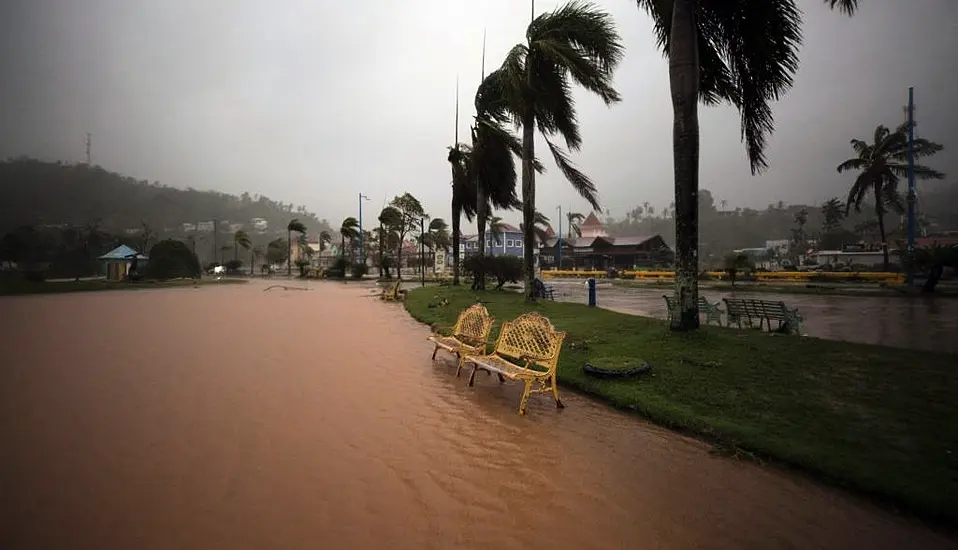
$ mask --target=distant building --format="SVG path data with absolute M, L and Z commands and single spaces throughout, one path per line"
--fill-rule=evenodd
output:
M 631 237 L 612 237 L 606 236 L 565 238 L 561 239 L 561 268 L 558 264 L 559 258 L 559 240 L 555 238 L 548 239 L 539 249 L 540 265 L 542 269 L 558 268 L 565 269 L 601 270 L 613 269 L 624 270 L 640 268 L 651 268 L 670 267 L 674 260 L 674 254 L 660 235 Z
M 594 212 L 591 212 L 579 225 L 579 237 L 586 238 L 604 237 L 608 235 L 602 223 L 595 214 Z
M 114 281 L 121 281 L 126 279 L 134 259 L 137 261 L 139 270 L 145 269 L 148 257 L 125 245 L 122 245 L 97 258 L 104 263 L 107 280 Z
M 250 220 L 251 227 L 258 231 L 266 231 L 268 228 L 268 221 L 264 218 L 254 218 Z
M 197 231 L 197 224 L 193 223 L 186 222 L 181 224 L 181 231 L 185 233 L 187 233 Z
M 213 232 L 215 225 L 213 221 L 206 221 L 202 222 L 198 222 L 196 225 L 196 230 L 202 232 Z
M 487 256 L 510 256 L 523 257 L 522 233 L 518 228 L 510 224 L 502 224 L 502 233 L 493 237 L 490 231 L 486 231 L 485 238 L 485 252 Z M 460 251 L 460 258 L 463 259 L 467 256 L 479 253 L 479 246 L 478 235 L 464 235 L 461 240 Z

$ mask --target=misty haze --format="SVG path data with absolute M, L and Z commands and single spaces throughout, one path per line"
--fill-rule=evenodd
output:
M 8 0 L 0 10 L 0 365 L 0 485 L 7 490 L 0 531 L 1 548 L 662 548 L 958 548 L 958 339 L 958 75 L 958 3 L 950 0 L 432 0 L 332 2 Z

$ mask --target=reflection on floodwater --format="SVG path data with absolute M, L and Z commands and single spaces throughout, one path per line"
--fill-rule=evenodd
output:
M 855 296 L 829 296 L 785 293 L 716 291 L 703 287 L 699 292 L 713 302 L 729 297 L 784 301 L 789 307 L 797 308 L 804 319 L 803 332 L 809 336 L 837 340 L 937 351 L 958 354 L 958 306 L 958 299 L 951 298 L 919 297 L 912 298 Z M 670 287 L 627 287 L 599 283 L 597 290 L 597 306 L 613 310 L 665 319 L 666 309 L 662 295 L 673 291 Z M 583 282 L 555 282 L 556 299 L 583 303 L 587 302 L 587 291 Z

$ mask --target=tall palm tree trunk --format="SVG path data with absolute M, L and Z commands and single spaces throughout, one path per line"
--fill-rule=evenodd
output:
M 461 206 L 457 202 L 453 204 L 452 230 L 453 264 L 454 271 L 453 278 L 453 285 L 457 287 L 460 283 L 459 277 L 460 267 L 460 260 L 459 256 L 460 244 Z
M 875 198 L 876 202 L 875 209 L 877 218 L 879 234 L 881 240 L 881 244 L 883 257 L 883 272 L 889 272 L 889 255 L 888 246 L 886 240 L 885 226 L 883 217 L 884 215 L 880 193 L 881 186 L 875 185 Z
M 291 230 L 288 230 L 287 235 L 288 233 L 287 241 L 288 245 L 287 264 L 287 277 L 291 277 L 291 253 L 292 249 L 291 234 Z
M 676 245 L 675 250 L 675 296 L 679 312 L 674 315 L 671 328 L 675 330 L 694 330 L 699 328 L 697 276 L 698 278 L 698 213 L 699 135 L 697 108 L 699 85 L 699 65 L 695 19 L 696 0 L 674 0 L 673 14 L 670 41 L 669 72 L 674 121 L 673 130 L 673 147 Z
M 472 290 L 485 290 L 485 257 L 486 253 L 485 240 L 487 218 L 488 214 L 486 211 L 486 196 L 484 190 L 479 182 L 476 183 L 477 195 L 476 213 L 479 253 L 478 271 L 474 275 L 474 280 L 472 286 Z
M 534 263 L 535 241 L 535 233 L 534 229 L 536 208 L 535 193 L 535 174 L 532 161 L 535 157 L 535 148 L 534 144 L 535 132 L 535 118 L 533 109 L 529 109 L 528 113 L 523 117 L 522 125 L 523 129 L 521 186 L 523 206 L 523 248 L 524 270 L 524 293 L 528 302 L 535 302 L 534 292 L 535 268 Z

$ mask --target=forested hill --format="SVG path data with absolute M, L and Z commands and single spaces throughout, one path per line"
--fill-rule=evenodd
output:
M 251 196 L 247 193 L 238 196 L 212 191 L 174 188 L 110 172 L 97 166 L 57 163 L 22 158 L 0 162 L 0 234 L 24 225 L 82 225 L 97 222 L 105 229 L 120 231 L 140 227 L 145 223 L 159 232 L 180 233 L 184 224 L 217 220 L 248 225 L 255 218 L 266 219 L 270 233 L 284 230 L 290 219 L 297 218 L 306 225 L 310 233 L 329 228 L 327 223 L 303 208 L 262 196 Z

